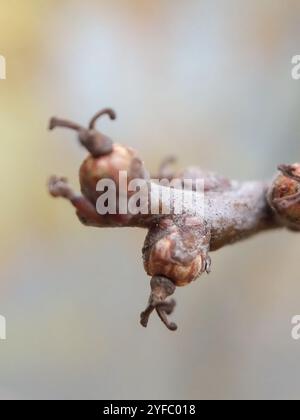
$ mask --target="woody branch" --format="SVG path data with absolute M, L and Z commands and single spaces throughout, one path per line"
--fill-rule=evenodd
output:
M 163 208 L 167 206 L 170 211 L 153 214 L 150 210 L 153 206 L 153 196 L 148 192 L 156 188 L 137 153 L 131 148 L 114 143 L 111 139 L 95 129 L 96 119 L 106 114 L 113 120 L 116 114 L 110 109 L 105 109 L 94 116 L 87 129 L 72 122 L 55 118 L 51 120 L 50 128 L 67 127 L 78 132 L 79 141 L 90 153 L 81 166 L 79 174 L 82 195 L 75 194 L 68 184 L 65 178 L 52 177 L 49 182 L 49 192 L 56 197 L 61 196 L 69 200 L 76 209 L 79 219 L 86 225 L 101 227 L 115 227 L 130 226 L 147 228 L 148 232 L 143 249 L 143 260 L 146 273 L 151 276 L 151 292 L 147 308 L 141 315 L 141 325 L 146 326 L 151 313 L 155 310 L 164 324 L 171 330 L 176 330 L 176 325 L 167 319 L 174 307 L 174 301 L 166 301 L 167 297 L 173 294 L 176 286 L 184 286 L 205 272 L 209 273 L 211 262 L 209 252 L 266 230 L 284 227 L 296 231 L 300 231 L 300 164 L 286 165 L 279 165 L 279 171 L 272 181 L 239 182 L 230 180 L 219 175 L 196 168 L 190 168 L 177 172 L 172 169 L 172 159 L 166 160 L 155 178 L 184 179 L 192 179 L 192 190 L 188 193 L 193 197 L 189 204 L 184 206 L 180 215 L 175 211 L 178 200 L 179 189 L 167 187 L 160 187 L 160 191 L 168 191 L 169 203 L 164 202 L 166 195 L 159 194 L 158 208 Z M 99 199 L 103 201 L 110 200 L 109 192 L 99 188 L 99 182 L 110 180 L 115 186 L 114 192 L 119 192 L 121 185 L 119 175 L 123 170 L 128 175 L 125 184 L 127 209 L 134 195 L 129 183 L 137 179 L 143 180 L 148 188 L 140 191 L 138 200 L 143 208 L 143 201 L 147 200 L 147 211 L 133 212 L 119 212 L 121 205 L 120 201 L 116 202 L 116 211 L 99 214 L 97 203 Z M 204 194 L 202 200 L 197 200 L 196 182 L 200 179 L 203 183 Z

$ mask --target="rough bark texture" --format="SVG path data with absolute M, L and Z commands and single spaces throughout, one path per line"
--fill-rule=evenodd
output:
M 108 108 L 92 117 L 88 130 L 70 121 L 53 118 L 50 123 L 50 129 L 57 127 L 65 127 L 78 131 L 79 141 L 90 153 L 81 166 L 79 173 L 82 195 L 75 194 L 69 186 L 66 179 L 54 176 L 50 178 L 48 186 L 52 196 L 66 198 L 72 203 L 81 222 L 88 226 L 103 227 L 115 227 L 130 226 L 147 228 L 148 232 L 143 249 L 143 259 L 146 273 L 151 276 L 151 293 L 147 308 L 141 315 L 141 325 L 146 326 L 151 313 L 155 310 L 164 324 L 171 330 L 175 330 L 177 325 L 169 321 L 167 317 L 172 311 L 176 302 L 172 300 L 167 303 L 166 298 L 174 293 L 176 286 L 184 286 L 197 278 L 204 272 L 209 273 L 211 263 L 209 252 L 248 237 L 258 232 L 274 228 L 300 229 L 300 164 L 278 166 L 279 171 L 272 182 L 237 182 L 197 168 L 188 168 L 177 173 L 172 170 L 172 159 L 165 160 L 155 178 L 167 178 L 192 179 L 191 200 L 180 215 L 175 212 L 176 205 L 180 197 L 180 190 L 170 189 L 171 201 L 170 214 L 150 214 L 152 195 L 148 192 L 157 189 L 161 192 L 165 187 L 158 186 L 151 181 L 149 175 L 137 153 L 131 148 L 115 144 L 106 136 L 95 130 L 96 119 L 105 114 L 114 119 L 116 114 Z M 132 179 L 141 178 L 147 181 L 147 188 L 148 211 L 144 214 L 110 214 L 100 215 L 96 209 L 96 203 L 100 194 L 96 189 L 97 181 L 109 177 L 119 189 L 119 171 L 125 171 L 128 175 L 128 184 Z M 204 201 L 197 200 L 196 182 L 199 178 L 204 180 Z M 160 209 L 166 204 L 162 193 L 159 200 Z M 129 200 L 132 192 L 127 191 Z

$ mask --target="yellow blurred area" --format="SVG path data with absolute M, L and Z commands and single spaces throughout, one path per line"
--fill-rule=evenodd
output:
M 299 237 L 286 232 L 268 233 L 212 255 L 212 274 L 177 292 L 178 307 L 174 315 L 180 327 L 178 333 L 171 335 L 154 318 L 146 331 L 138 326 L 139 314 L 147 300 L 149 282 L 142 268 L 141 249 L 145 232 L 122 230 L 97 230 L 81 227 L 68 203 L 48 197 L 45 182 L 51 174 L 66 175 L 78 190 L 77 170 L 86 153 L 79 146 L 73 133 L 65 130 L 47 131 L 48 119 L 54 115 L 70 118 L 84 125 L 97 109 L 111 105 L 118 113 L 117 122 L 101 121 L 102 130 L 117 141 L 139 149 L 150 170 L 155 170 L 163 156 L 176 153 L 181 166 L 195 164 L 240 179 L 272 177 L 278 163 L 300 160 L 299 129 L 300 82 L 291 79 L 291 57 L 300 53 L 300 4 L 298 0 L 244 0 L 186 0 L 91 0 L 87 2 L 76 0 L 0 0 L 0 54 L 7 59 L 7 80 L 0 80 L 0 171 L 1 189 L 0 250 L 0 313 L 7 317 L 8 339 L 0 344 L 0 398 L 300 398 L 299 344 L 290 339 L 290 318 L 299 311 L 300 280 L 298 263 Z

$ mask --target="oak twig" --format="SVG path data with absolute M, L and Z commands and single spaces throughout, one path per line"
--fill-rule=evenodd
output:
M 55 197 L 63 197 L 72 203 L 81 222 L 88 226 L 105 227 L 121 227 L 125 226 L 140 227 L 148 229 L 143 249 L 143 260 L 146 273 L 151 276 L 151 292 L 148 305 L 141 315 L 141 324 L 146 327 L 151 313 L 155 310 L 168 329 L 174 330 L 178 327 L 167 319 L 167 315 L 171 314 L 175 305 L 174 300 L 166 301 L 167 297 L 174 293 L 176 286 L 184 286 L 197 278 L 204 272 L 209 273 L 211 262 L 209 252 L 251 236 L 259 232 L 277 228 L 285 228 L 296 231 L 300 231 L 300 164 L 278 166 L 279 171 L 271 182 L 258 181 L 250 182 L 239 182 L 193 167 L 177 172 L 172 168 L 174 157 L 167 158 L 160 167 L 158 178 L 192 180 L 191 204 L 185 206 L 181 214 L 175 213 L 175 207 L 178 200 L 179 188 L 161 187 L 170 189 L 171 204 L 169 213 L 150 213 L 152 196 L 147 192 L 148 211 L 136 214 L 128 213 L 98 214 L 96 202 L 103 192 L 96 191 L 97 182 L 105 178 L 112 180 L 119 190 L 120 184 L 119 173 L 124 170 L 128 175 L 127 183 L 136 178 L 143 178 L 151 190 L 159 187 L 155 186 L 137 153 L 132 149 L 115 143 L 106 136 L 95 130 L 96 120 L 106 113 L 111 119 L 115 119 L 115 113 L 110 109 L 103 109 L 92 118 L 88 129 L 67 120 L 52 118 L 50 122 L 50 129 L 57 127 L 67 127 L 78 132 L 80 142 L 90 153 L 81 166 L 79 174 L 82 195 L 75 194 L 65 178 L 51 177 L 48 184 L 50 194 Z M 194 207 L 199 193 L 196 188 L 197 179 L 202 179 L 204 184 L 204 195 L 200 209 Z M 159 193 L 159 209 L 166 205 L 163 195 Z M 133 193 L 128 189 L 128 201 Z M 121 204 L 117 202 L 118 210 Z

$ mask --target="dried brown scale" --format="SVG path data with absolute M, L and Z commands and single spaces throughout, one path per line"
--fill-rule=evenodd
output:
M 134 226 L 148 229 L 143 249 L 143 260 L 146 273 L 151 276 L 151 293 L 147 308 L 141 315 L 141 324 L 146 327 L 150 315 L 155 310 L 162 321 L 170 330 L 176 330 L 176 325 L 168 321 L 167 315 L 171 313 L 175 305 L 174 301 L 166 301 L 167 297 L 174 293 L 176 286 L 183 286 L 198 278 L 202 273 L 210 271 L 210 257 L 208 253 L 253 235 L 261 231 L 285 227 L 291 230 L 300 230 L 300 164 L 279 166 L 280 173 L 270 182 L 238 182 L 230 180 L 216 174 L 193 167 L 177 172 L 172 169 L 174 158 L 169 158 L 164 161 L 156 178 L 170 178 L 192 179 L 195 190 L 197 178 L 203 178 L 205 191 L 203 215 L 199 212 L 195 213 L 194 205 L 186 206 L 182 214 L 178 215 L 174 210 L 181 191 L 170 189 L 172 200 L 170 214 L 130 214 L 97 214 L 96 203 L 100 193 L 96 189 L 97 182 L 104 178 L 111 178 L 119 188 L 119 171 L 127 171 L 129 181 L 135 178 L 144 178 L 151 188 L 158 188 L 151 181 L 142 161 L 133 149 L 113 143 L 108 137 L 95 130 L 95 124 L 98 118 L 106 114 L 113 120 L 116 114 L 108 108 L 94 115 L 87 130 L 74 122 L 53 118 L 50 122 L 50 129 L 57 127 L 67 127 L 78 132 L 80 142 L 90 153 L 81 166 L 79 174 L 82 196 L 75 194 L 69 186 L 65 178 L 51 177 L 48 184 L 50 194 L 55 197 L 64 197 L 72 203 L 81 222 L 88 226 L 103 227 L 113 227 Z M 198 191 L 192 191 L 191 198 L 197 198 Z M 166 205 L 161 195 L 160 208 Z M 147 192 L 149 204 L 149 210 L 151 205 L 151 195 Z M 128 191 L 128 198 L 133 193 Z

